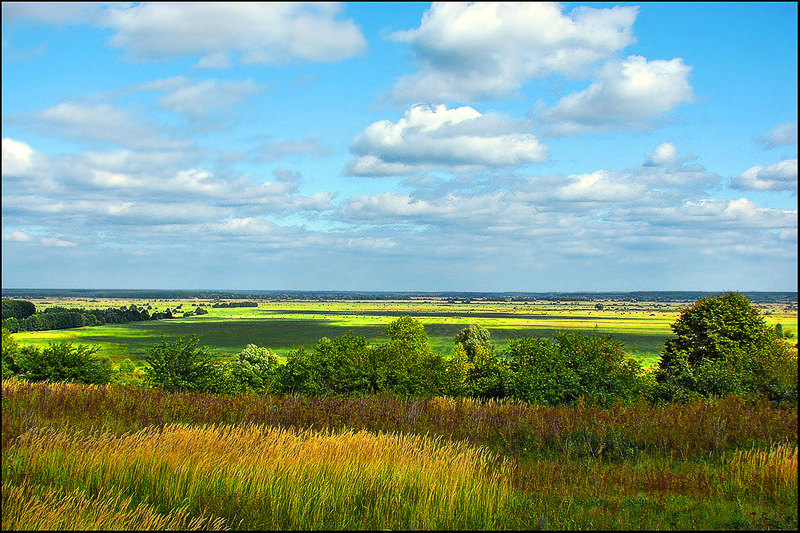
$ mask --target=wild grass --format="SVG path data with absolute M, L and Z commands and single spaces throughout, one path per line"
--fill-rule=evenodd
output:
M 540 407 L 512 402 L 479 402 L 465 399 L 382 396 L 309 398 L 172 394 L 150 390 L 2 381 L 3 519 L 22 527 L 53 529 L 75 523 L 84 528 L 100 515 L 124 528 L 142 529 L 147 523 L 235 529 L 797 529 L 797 409 L 734 398 L 657 406 L 633 405 L 599 409 L 583 405 Z M 43 523 L 25 507 L 40 504 L 52 512 Z
M 165 514 L 159 513 L 153 506 L 142 503 L 134 504 L 132 498 L 115 491 L 100 491 L 96 496 L 87 496 L 81 487 L 66 493 L 60 486 L 33 485 L 26 481 L 19 485 L 4 482 L 2 493 L 2 529 L 25 531 L 52 530 L 94 530 L 98 531 L 117 530 L 225 530 L 223 520 L 203 517 L 192 518 L 184 505 Z
M 293 431 L 256 425 L 232 426 L 191 426 L 174 424 L 118 436 L 103 433 L 87 434 L 53 430 L 31 431 L 17 441 L 4 463 L 4 476 L 12 479 L 22 475 L 39 483 L 75 489 L 82 488 L 93 494 L 114 491 L 130 495 L 137 502 L 163 509 L 176 509 L 186 505 L 193 515 L 208 510 L 223 518 L 226 526 L 247 529 L 499 529 L 506 521 L 508 496 L 507 467 L 494 465 L 498 458 L 486 450 L 461 443 L 449 443 L 423 436 L 345 431 Z

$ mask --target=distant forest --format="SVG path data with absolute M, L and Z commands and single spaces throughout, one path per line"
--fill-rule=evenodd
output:
M 234 299 L 252 299 L 264 301 L 303 300 L 326 300 L 335 301 L 358 300 L 411 300 L 423 298 L 436 298 L 462 303 L 466 300 L 493 301 L 594 301 L 612 300 L 619 301 L 678 302 L 692 302 L 704 297 L 720 295 L 723 291 L 646 291 L 624 292 L 437 292 L 323 291 L 189 290 L 60 289 L 32 289 L 2 288 L 2 296 L 6 298 L 34 299 L 63 297 L 71 298 L 180 299 L 196 298 L 217 300 Z M 740 292 L 754 303 L 797 304 L 798 292 Z

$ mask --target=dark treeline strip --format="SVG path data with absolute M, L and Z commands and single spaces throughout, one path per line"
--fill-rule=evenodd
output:
M 233 302 L 216 302 L 210 307 L 215 308 L 237 308 L 254 307 L 258 307 L 258 302 L 252 301 L 244 301 L 240 302 L 237 301 Z
M 14 316 L 3 317 L 2 327 L 13 333 L 29 331 L 57 330 L 108 324 L 120 324 L 169 318 L 173 317 L 170 308 L 163 312 L 150 313 L 147 309 L 132 305 L 117 308 L 95 309 L 67 308 L 56 306 L 48 308 L 40 312 L 35 312 L 24 318 L 20 319 Z M 4 310 L 7 301 L 16 302 L 19 301 L 3 299 Z M 32 305 L 31 302 L 20 301 Z
M 411 300 L 423 298 L 452 299 L 475 299 L 485 301 L 535 301 L 539 300 L 559 302 L 594 301 L 667 302 L 690 302 L 698 299 L 722 294 L 718 291 L 650 291 L 622 292 L 539 292 L 443 292 L 325 291 L 274 291 L 246 290 L 230 291 L 208 290 L 155 290 L 125 289 L 34 289 L 2 288 L 2 296 L 12 298 L 49 298 L 53 297 L 159 299 L 254 299 L 270 301 L 291 300 L 330 300 L 334 301 L 361 300 Z M 754 303 L 798 303 L 798 292 L 758 292 L 742 292 Z

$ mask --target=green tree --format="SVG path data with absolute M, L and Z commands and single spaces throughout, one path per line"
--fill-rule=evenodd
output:
M 29 381 L 74 382 L 88 384 L 106 384 L 110 381 L 113 369 L 109 358 L 97 358 L 93 355 L 99 351 L 99 347 L 80 344 L 76 346 L 69 342 L 50 342 L 46 347 L 26 346 L 20 349 L 15 361 L 19 369 L 16 376 Z
M 189 340 L 182 337 L 173 342 L 164 340 L 148 349 L 145 359 L 147 365 L 145 369 L 145 383 L 154 388 L 170 391 L 203 392 L 209 392 L 213 393 L 226 392 L 226 388 L 224 367 L 215 361 L 209 347 L 205 346 L 198 348 L 199 338 L 193 335 Z
M 19 345 L 13 337 L 12 332 L 4 328 L 2 330 L 2 377 L 5 378 L 15 374 L 19 373 L 19 368 L 16 361 L 20 350 Z
M 782 340 L 777 338 L 773 329 L 768 326 L 758 310 L 746 297 L 734 291 L 717 297 L 703 298 L 683 310 L 671 327 L 676 336 L 665 343 L 655 377 L 657 385 L 653 395 L 656 400 L 684 400 L 699 396 L 752 395 L 766 394 L 774 401 L 797 400 L 797 380 L 796 353 Z
M 473 324 L 459 331 L 454 338 L 454 342 L 461 345 L 465 351 L 469 361 L 474 362 L 478 350 L 481 346 L 492 351 L 495 348 L 490 340 L 490 332 L 481 326 Z
M 252 344 L 248 344 L 237 356 L 230 366 L 231 378 L 233 382 L 232 386 L 237 392 L 242 391 L 260 393 L 270 392 L 273 388 L 278 362 L 276 354 L 267 348 Z

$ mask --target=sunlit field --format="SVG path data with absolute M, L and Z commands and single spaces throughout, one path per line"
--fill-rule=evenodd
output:
M 149 304 L 152 312 L 169 309 L 192 310 L 201 305 L 209 314 L 184 318 L 62 330 L 18 333 L 14 336 L 20 344 L 44 345 L 51 341 L 70 341 L 101 346 L 101 355 L 109 355 L 114 361 L 129 357 L 135 362 L 140 361 L 148 348 L 163 338 L 169 340 L 197 335 L 203 344 L 212 346 L 221 357 L 233 356 L 249 344 L 268 347 L 281 356 L 300 347 L 312 348 L 321 337 L 334 338 L 350 331 L 371 341 L 386 341 L 385 326 L 399 316 L 412 316 L 424 324 L 433 349 L 450 354 L 456 332 L 471 324 L 478 324 L 488 329 L 497 348 L 501 351 L 510 339 L 526 336 L 552 336 L 555 331 L 608 333 L 624 344 L 624 349 L 646 367 L 655 364 L 664 343 L 671 335 L 670 325 L 677 317 L 682 305 L 675 303 L 632 302 L 603 302 L 603 310 L 595 309 L 595 302 L 553 302 L 549 301 L 448 303 L 442 300 L 398 301 L 309 301 L 261 302 L 257 308 L 211 308 L 212 301 L 197 299 L 169 300 L 114 299 L 51 299 L 33 300 L 39 310 L 54 305 L 66 307 L 102 308 L 134 304 L 144 307 Z M 764 307 L 768 324 L 780 323 L 797 332 L 797 313 L 786 311 L 777 306 Z

